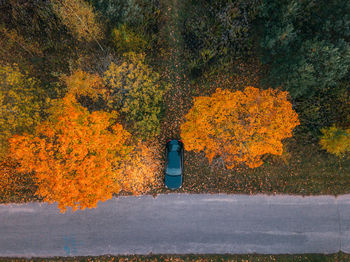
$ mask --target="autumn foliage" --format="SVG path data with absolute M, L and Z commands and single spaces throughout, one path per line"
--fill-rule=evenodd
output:
M 121 184 L 117 183 L 122 175 L 119 164 L 127 159 L 132 147 L 127 144 L 130 134 L 119 124 L 115 122 L 115 114 L 98 111 L 91 113 L 77 102 L 73 94 L 68 93 L 64 98 L 56 103 L 51 110 L 52 116 L 37 127 L 35 136 L 27 134 L 20 136 L 14 136 L 10 141 L 12 156 L 22 165 L 18 170 L 22 172 L 34 171 L 38 182 L 38 189 L 37 194 L 49 202 L 57 201 L 60 209 L 64 211 L 68 207 L 78 208 L 95 207 L 98 201 L 111 198 L 113 193 L 119 192 L 122 188 Z
M 23 174 L 16 171 L 17 163 L 13 159 L 9 158 L 5 158 L 0 161 L 0 203 L 7 202 L 19 202 L 33 200 L 33 198 L 36 188 L 35 182 L 32 174 L 30 173 Z
M 128 159 L 122 163 L 121 168 L 123 174 L 118 182 L 121 186 L 124 191 L 130 192 L 134 194 L 141 194 L 148 190 L 150 185 L 154 185 L 156 182 L 155 176 L 161 171 L 160 169 L 161 165 L 159 157 L 159 150 L 157 147 L 148 145 L 140 141 L 135 149 L 130 154 L 130 159 Z
M 12 65 L 0 66 L 0 158 L 6 157 L 8 150 L 8 138 L 15 134 L 20 134 L 23 132 L 31 132 L 41 119 L 41 113 L 45 107 L 44 94 L 45 94 L 41 88 L 40 83 L 37 79 L 33 78 L 26 72 L 22 72 L 17 64 Z
M 344 156 L 345 154 L 350 152 L 350 129 L 345 129 L 339 128 L 335 126 L 330 126 L 332 127 L 322 129 L 322 134 L 323 134 L 320 140 L 320 144 L 322 148 L 326 150 L 328 152 L 333 154 L 337 156 Z
M 81 41 L 84 40 L 88 42 L 94 40 L 100 45 L 98 41 L 103 37 L 103 32 L 101 24 L 99 23 L 96 15 L 91 5 L 83 0 L 51 0 L 52 6 L 57 16 L 61 19 L 62 23 L 66 26 L 77 39 Z
M 28 41 L 28 39 L 26 39 L 15 30 L 10 30 L 3 26 L 0 26 L 0 44 L 2 48 L 4 53 L 6 52 L 10 52 L 15 53 L 18 55 L 18 49 L 21 49 L 32 56 L 37 55 L 39 56 L 42 55 L 42 51 L 38 43 L 32 40 L 33 41 Z
M 248 86 L 242 91 L 231 92 L 227 90 L 217 89 L 215 93 L 210 97 L 198 97 L 194 99 L 194 104 L 192 108 L 185 117 L 186 121 L 181 127 L 181 136 L 187 150 L 192 150 L 197 152 L 204 151 L 210 162 L 216 157 L 221 157 L 227 168 L 233 168 L 242 162 L 251 168 L 260 166 L 263 162 L 261 157 L 266 154 L 282 155 L 283 147 L 281 140 L 292 136 L 292 131 L 299 123 L 297 113 L 292 109 L 292 105 L 287 99 L 287 92 L 281 92 L 273 89 L 261 90 Z
M 63 79 L 69 89 L 68 92 L 73 94 L 77 97 L 84 96 L 90 97 L 91 99 L 95 101 L 98 99 L 99 95 L 103 95 L 105 92 L 103 81 L 99 76 L 98 74 L 92 74 L 85 72 L 80 69 L 78 69 L 68 76 L 65 76 Z
M 74 94 L 76 98 L 79 103 L 90 111 L 94 111 L 102 109 L 105 109 L 105 103 L 106 89 L 102 79 L 98 74 L 92 74 L 79 69 L 70 74 L 72 75 L 64 76 L 63 75 L 62 79 L 65 83 L 67 87 L 69 93 Z
M 125 61 L 119 64 L 111 63 L 108 70 L 104 74 L 104 79 L 107 85 L 107 103 L 109 107 L 121 113 L 121 116 L 126 119 L 126 123 L 135 135 L 141 138 L 146 139 L 159 134 L 160 130 L 160 119 L 162 108 L 162 102 L 164 94 L 168 86 L 162 82 L 158 73 L 153 71 L 145 62 L 145 58 L 144 54 L 138 54 L 131 52 L 124 55 Z

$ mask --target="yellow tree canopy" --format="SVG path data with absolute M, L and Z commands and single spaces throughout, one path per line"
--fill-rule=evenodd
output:
M 83 107 L 87 108 L 90 112 L 92 111 L 101 110 L 105 109 L 106 91 L 105 84 L 104 86 L 103 79 L 97 74 L 93 74 L 85 72 L 79 69 L 70 74 L 72 75 L 64 76 L 63 75 L 62 79 L 66 84 L 68 93 L 74 94 L 77 100 Z
M 45 107 L 45 93 L 41 86 L 40 82 L 34 78 L 30 77 L 27 72 L 22 72 L 16 64 L 12 65 L 0 66 L 0 158 L 4 158 L 8 153 L 8 138 L 15 134 L 20 134 L 23 132 L 31 132 L 41 119 L 41 113 Z
M 127 127 L 131 127 L 133 134 L 145 139 L 152 137 L 160 133 L 160 119 L 162 108 L 163 97 L 168 87 L 161 79 L 159 74 L 153 71 L 150 67 L 145 64 L 144 58 L 144 54 L 138 54 L 131 52 L 124 55 L 125 61 L 119 64 L 111 63 L 108 70 L 104 74 L 104 79 L 107 85 L 107 103 L 109 107 L 120 112 L 126 120 Z
M 61 19 L 63 24 L 67 27 L 78 40 L 83 40 L 90 41 L 95 40 L 99 44 L 98 40 L 99 40 L 103 37 L 103 33 L 102 26 L 98 23 L 96 14 L 90 4 L 83 0 L 51 0 L 51 3 L 56 14 Z
M 330 126 L 332 127 L 325 128 L 321 130 L 323 134 L 323 135 L 320 140 L 320 144 L 322 148 L 326 150 L 328 152 L 336 155 L 337 156 L 344 156 L 345 154 L 350 152 L 350 129 L 345 129 L 339 128 L 335 126 Z
M 104 87 L 103 81 L 98 74 L 92 74 L 85 72 L 80 69 L 78 69 L 68 76 L 64 76 L 63 78 L 68 88 L 68 92 L 74 94 L 77 98 L 81 96 L 85 96 L 89 97 L 94 101 L 98 100 L 99 95 L 104 95 L 106 91 Z
M 192 150 L 197 152 L 204 151 L 210 162 L 216 157 L 222 157 L 227 168 L 232 168 L 240 163 L 244 163 L 252 168 L 260 166 L 263 163 L 261 157 L 265 154 L 269 154 L 282 155 L 283 147 L 281 140 L 292 136 L 292 130 L 299 124 L 298 115 L 292 108 L 291 104 L 287 99 L 287 92 L 282 92 L 271 89 L 262 90 L 249 86 L 242 91 L 231 92 L 227 90 L 217 89 L 215 93 L 210 97 L 198 97 L 194 99 L 194 104 L 192 108 L 185 117 L 186 121 L 181 127 L 181 136 L 187 150 Z
M 57 101 L 51 111 L 52 115 L 48 120 L 38 125 L 35 135 L 25 134 L 21 136 L 15 136 L 10 139 L 11 154 L 21 165 L 19 171 L 26 172 L 34 171 L 39 186 L 37 194 L 49 202 L 57 201 L 61 210 L 65 211 L 66 207 L 73 207 L 73 211 L 78 208 L 95 207 L 98 201 L 111 198 L 113 193 L 118 193 L 122 188 L 121 184 L 117 183 L 123 175 L 119 165 L 128 158 L 129 153 L 134 149 L 127 142 L 131 135 L 119 124 L 114 122 L 115 114 L 98 111 L 91 113 L 77 102 L 74 94 L 69 93 L 61 100 Z

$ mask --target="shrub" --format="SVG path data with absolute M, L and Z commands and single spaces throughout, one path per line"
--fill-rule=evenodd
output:
M 129 52 L 134 52 L 138 53 L 143 52 L 146 50 L 147 46 L 147 41 L 145 40 L 139 35 L 130 30 L 125 24 L 124 24 L 112 30 L 112 39 L 114 43 L 116 48 L 120 53 Z
M 328 128 L 325 128 L 321 130 L 323 135 L 320 140 L 320 144 L 324 150 L 325 149 L 328 152 L 336 155 L 337 156 L 343 156 L 347 153 L 350 152 L 350 129 L 345 130 L 337 127 L 336 126 L 332 126 Z

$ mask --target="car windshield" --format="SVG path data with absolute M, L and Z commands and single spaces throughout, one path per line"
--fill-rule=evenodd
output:
M 176 144 L 172 144 L 170 147 L 170 151 L 179 151 L 180 149 L 180 145 Z
M 170 151 L 168 154 L 168 163 L 166 173 L 169 175 L 179 175 L 181 174 L 180 165 L 180 161 L 181 161 L 179 153 L 175 151 Z

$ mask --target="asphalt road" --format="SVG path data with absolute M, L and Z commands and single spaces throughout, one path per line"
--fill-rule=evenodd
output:
M 262 253 L 267 254 L 290 253 L 332 253 L 340 251 L 350 253 L 350 195 L 335 197 L 329 196 L 307 197 L 279 195 L 275 196 L 257 195 L 253 196 L 243 195 L 207 195 L 169 194 L 156 197 L 148 196 L 115 198 L 101 204 L 95 209 L 60 214 L 57 206 L 39 203 L 0 205 L 0 257 L 24 257 L 79 256 L 110 254 L 129 254 L 170 253 L 174 254 L 195 253 Z

